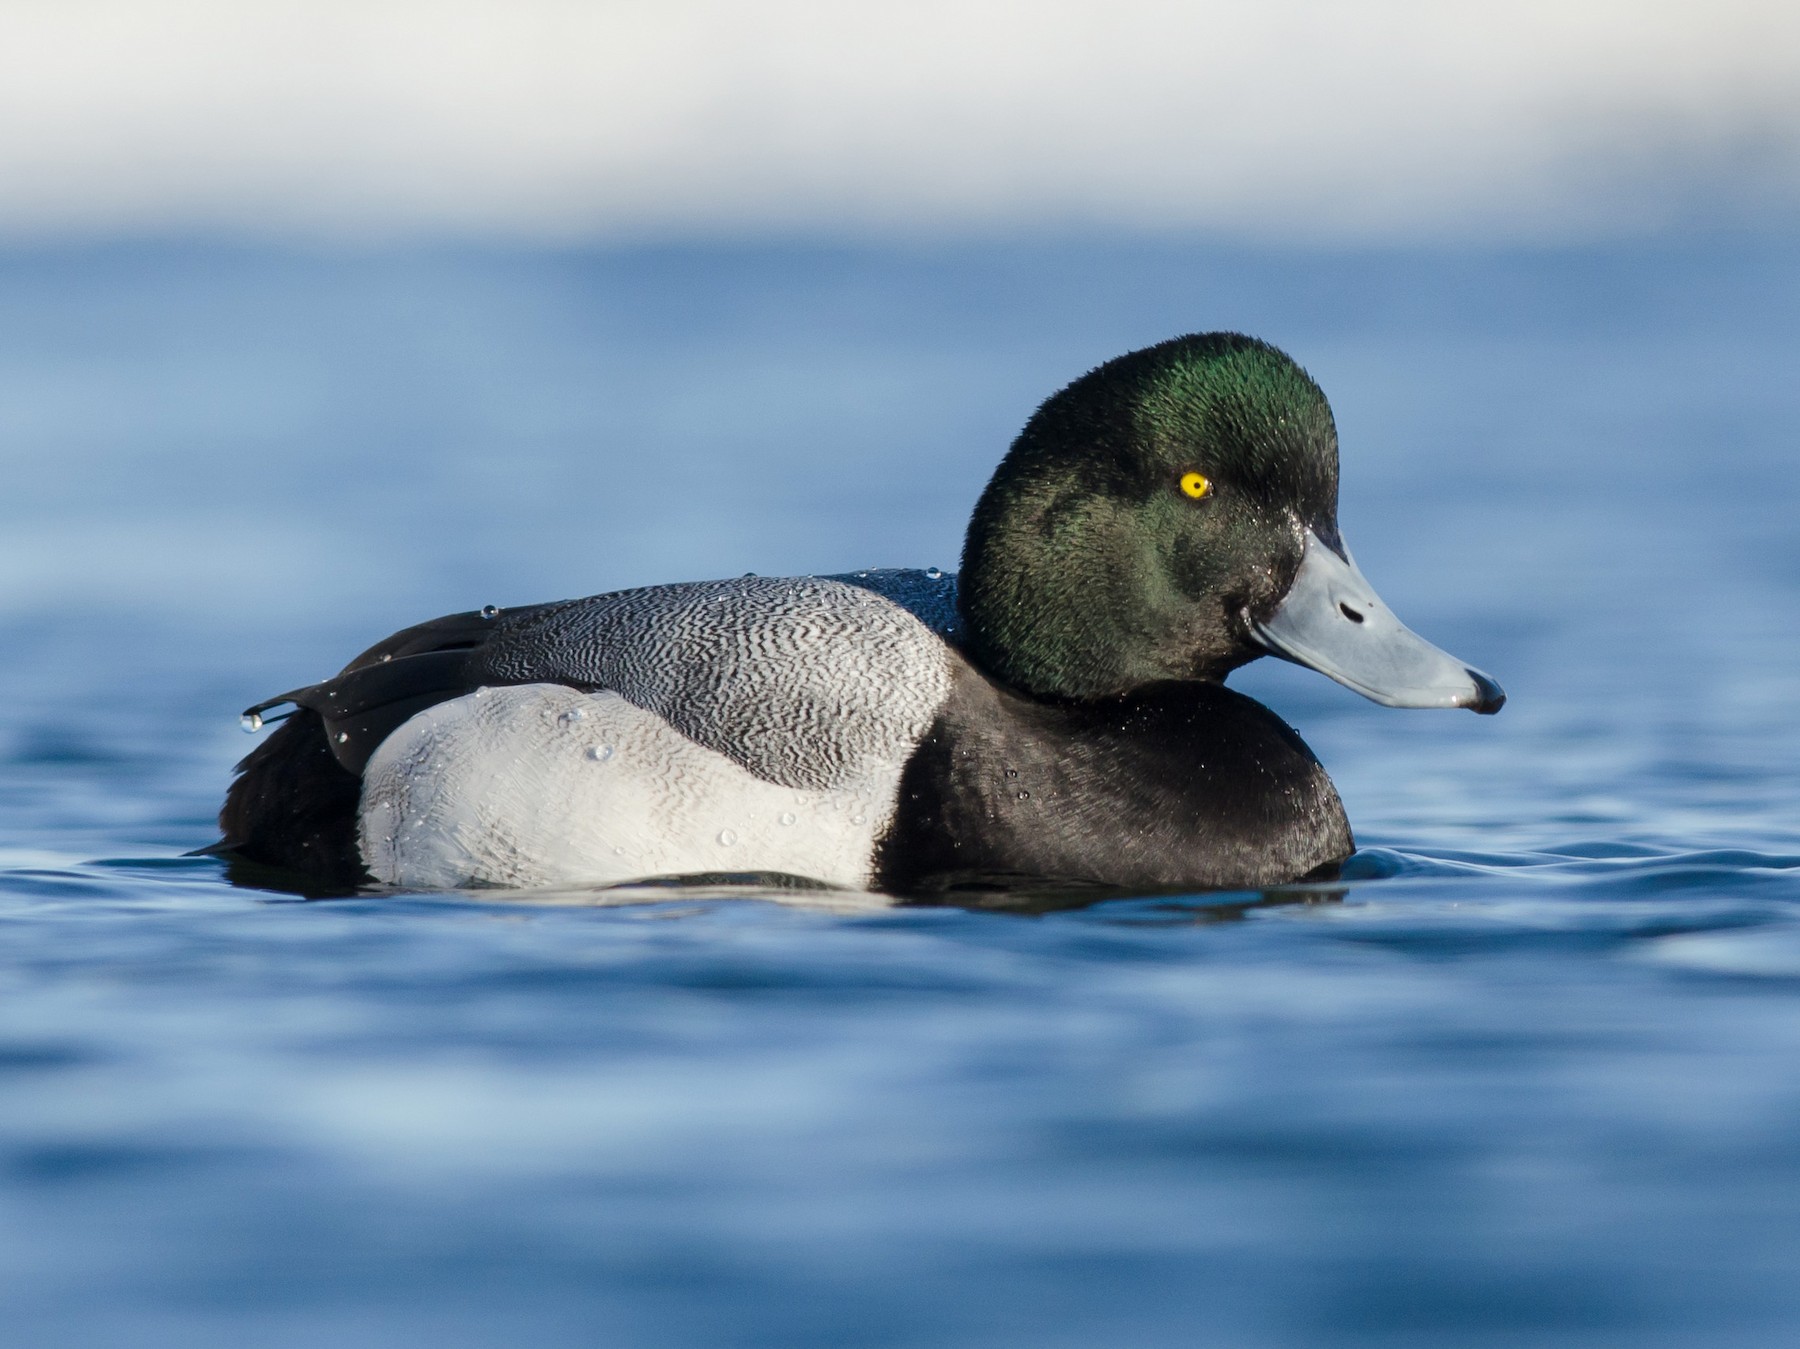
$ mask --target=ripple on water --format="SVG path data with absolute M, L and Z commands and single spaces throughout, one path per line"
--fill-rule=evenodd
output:
M 668 249 L 338 258 L 153 248 L 0 255 L 0 381 L 52 435 L 8 458 L 19 544 L 0 679 L 0 1287 L 8 1343 L 171 1345 L 1085 1346 L 1370 1349 L 1374 1346 L 1786 1345 L 1800 1319 L 1800 762 L 1795 340 L 1792 250 L 1734 240 L 1728 248 L 1308 256 L 1162 244 L 872 252 Z M 1514 697 L 1500 718 L 1384 712 L 1305 672 L 1264 661 L 1232 678 L 1296 726 L 1334 775 L 1365 848 L 1336 883 L 1245 894 L 1108 897 L 1074 885 L 927 908 L 737 872 L 611 889 L 304 899 L 202 856 L 249 704 L 326 672 L 400 621 L 629 580 L 819 568 L 952 550 L 990 446 L 1108 331 L 1162 334 L 1240 314 L 1283 330 L 1344 412 L 1346 537 L 1411 624 L 1501 678 Z M 569 752 L 595 774 L 616 770 L 589 719 L 569 724 Z

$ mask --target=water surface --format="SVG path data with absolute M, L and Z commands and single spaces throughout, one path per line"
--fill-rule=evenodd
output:
M 1123 242 L 883 253 L 822 248 L 306 255 L 175 244 L 0 255 L 0 605 L 7 627 L 0 691 L 0 1298 L 11 1334 L 30 1345 L 1697 1345 L 1784 1344 L 1800 1329 L 1800 679 L 1799 249 L 1782 241 L 1709 240 L 1510 254 L 1293 254 Z M 1383 711 L 1310 674 L 1264 662 L 1234 681 L 1293 721 L 1334 773 L 1362 846 L 1343 890 L 1127 899 L 1037 913 L 895 908 L 852 896 L 370 897 L 321 904 L 232 885 L 200 858 L 250 701 L 327 673 L 380 634 L 434 613 L 672 579 L 953 563 L 967 509 L 1007 440 L 1041 397 L 1102 358 L 1179 332 L 1217 326 L 1251 330 L 1291 349 L 1333 397 L 1344 447 L 1343 527 L 1364 569 L 1414 628 L 1501 678 L 1513 698 L 1501 717 Z

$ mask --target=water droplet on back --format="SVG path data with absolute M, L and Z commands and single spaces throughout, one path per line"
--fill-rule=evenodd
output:
M 559 721 L 566 724 L 580 721 L 585 719 L 586 713 L 585 708 L 575 707 L 564 710 L 559 716 Z
M 586 751 L 586 757 L 597 762 L 603 762 L 611 758 L 614 751 L 610 745 L 597 745 L 588 747 Z
M 350 735 L 346 732 L 338 732 L 335 738 L 337 743 L 344 744 L 348 742 Z
M 257 712 L 247 711 L 241 715 L 240 720 L 241 729 L 247 733 L 255 733 L 261 730 L 264 724 L 262 717 Z
M 778 820 L 781 825 L 786 826 L 790 826 L 796 823 L 797 817 L 793 812 L 785 811 L 779 815 Z
M 934 581 L 943 579 L 944 575 L 943 571 L 937 567 L 933 566 L 925 569 L 925 574 L 927 578 Z
M 1020 790 L 1017 794 L 1017 799 L 1022 801 L 1029 799 L 1030 795 L 1029 790 Z
M 866 822 L 866 816 L 860 813 L 850 816 L 850 822 L 854 825 L 860 825 Z
M 483 606 L 480 612 L 480 616 L 484 619 L 490 620 L 496 618 L 500 611 L 499 607 L 491 604 Z
M 728 828 L 720 831 L 717 837 L 719 844 L 723 846 L 732 846 L 737 840 L 737 834 L 732 830 Z

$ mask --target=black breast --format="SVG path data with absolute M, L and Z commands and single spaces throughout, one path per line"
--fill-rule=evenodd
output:
M 1166 684 L 1103 703 L 1047 704 L 1017 696 L 963 665 L 945 710 L 904 770 L 895 819 L 876 856 L 878 885 L 898 894 L 922 894 L 995 878 L 1039 878 L 1130 889 L 1257 888 L 1322 873 L 1351 854 L 1354 842 L 1339 799 L 1321 765 L 1294 731 L 1261 704 L 1216 684 Z

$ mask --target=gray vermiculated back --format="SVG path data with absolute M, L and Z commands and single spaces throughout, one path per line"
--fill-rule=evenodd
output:
M 948 696 L 950 654 L 938 636 L 908 608 L 870 589 L 823 577 L 743 578 L 640 588 L 544 607 L 511 619 L 501 614 L 494 637 L 475 655 L 471 675 L 500 682 L 554 681 L 608 689 L 659 715 L 692 741 L 730 757 L 767 782 L 819 790 L 840 788 L 902 765 Z

